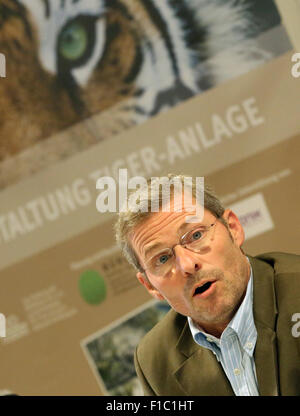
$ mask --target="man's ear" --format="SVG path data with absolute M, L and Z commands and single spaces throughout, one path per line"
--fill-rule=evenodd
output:
M 241 248 L 242 244 L 243 244 L 245 239 L 245 235 L 244 230 L 237 216 L 234 212 L 229 209 L 226 209 L 223 214 L 223 217 L 226 221 L 228 225 L 229 231 L 236 245 L 237 245 Z
M 164 298 L 157 289 L 153 286 L 152 285 L 148 279 L 144 274 L 144 273 L 139 272 L 138 271 L 136 275 L 141 284 L 144 285 L 147 290 L 155 299 L 160 300 L 165 300 Z

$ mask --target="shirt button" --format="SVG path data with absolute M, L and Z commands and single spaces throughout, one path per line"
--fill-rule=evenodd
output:
M 253 343 L 251 342 L 247 342 L 245 346 L 247 349 L 251 349 L 253 345 Z
M 237 376 L 239 376 L 241 372 L 240 369 L 236 368 L 234 370 L 234 374 Z

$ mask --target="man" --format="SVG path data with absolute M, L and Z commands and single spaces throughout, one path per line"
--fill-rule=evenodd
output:
M 236 215 L 229 209 L 225 210 L 211 190 L 206 187 L 204 193 L 204 216 L 198 223 L 186 222 L 187 216 L 194 207 L 196 194 L 194 185 L 192 191 L 194 202 L 183 204 L 183 196 L 173 192 L 170 212 L 163 212 L 162 195 L 160 195 L 160 211 L 154 213 L 144 209 L 139 212 L 121 212 L 116 226 L 116 237 L 126 257 L 137 270 L 137 277 L 152 296 L 159 300 L 166 300 L 173 309 L 141 340 L 135 354 L 135 367 L 146 395 L 238 395 L 243 396 L 272 395 L 300 395 L 300 339 L 292 330 L 294 313 L 300 312 L 300 257 L 292 254 L 272 253 L 254 257 L 246 256 L 241 248 L 244 241 L 244 231 Z M 139 193 L 141 206 L 151 208 L 150 199 Z M 184 176 L 169 175 L 170 179 L 178 178 L 184 184 Z M 150 195 L 150 183 L 144 193 Z

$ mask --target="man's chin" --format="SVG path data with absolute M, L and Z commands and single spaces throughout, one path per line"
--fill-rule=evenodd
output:
M 226 306 L 228 307 L 213 307 L 209 310 L 201 310 L 194 306 L 194 312 L 192 318 L 194 322 L 201 326 L 210 325 L 224 325 L 229 323 L 232 318 L 232 307 Z

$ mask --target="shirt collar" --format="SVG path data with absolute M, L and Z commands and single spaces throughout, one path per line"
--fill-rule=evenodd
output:
M 209 337 L 220 347 L 220 341 L 228 336 L 233 330 L 237 335 L 241 345 L 251 357 L 253 354 L 257 337 L 257 333 L 253 316 L 253 274 L 251 265 L 249 261 L 250 271 L 250 275 L 245 296 L 238 310 L 228 325 L 223 332 L 221 338 L 219 339 L 211 335 L 206 333 L 196 325 L 190 317 L 188 317 L 188 321 L 191 332 L 194 339 L 197 343 L 207 348 L 208 346 L 206 341 Z
M 230 327 L 238 336 L 241 346 L 245 349 L 247 353 L 252 356 L 253 354 L 257 337 L 257 333 L 254 321 L 253 314 L 253 274 L 251 266 L 249 262 L 250 268 L 250 275 L 245 296 L 238 310 L 230 322 L 225 330 Z

